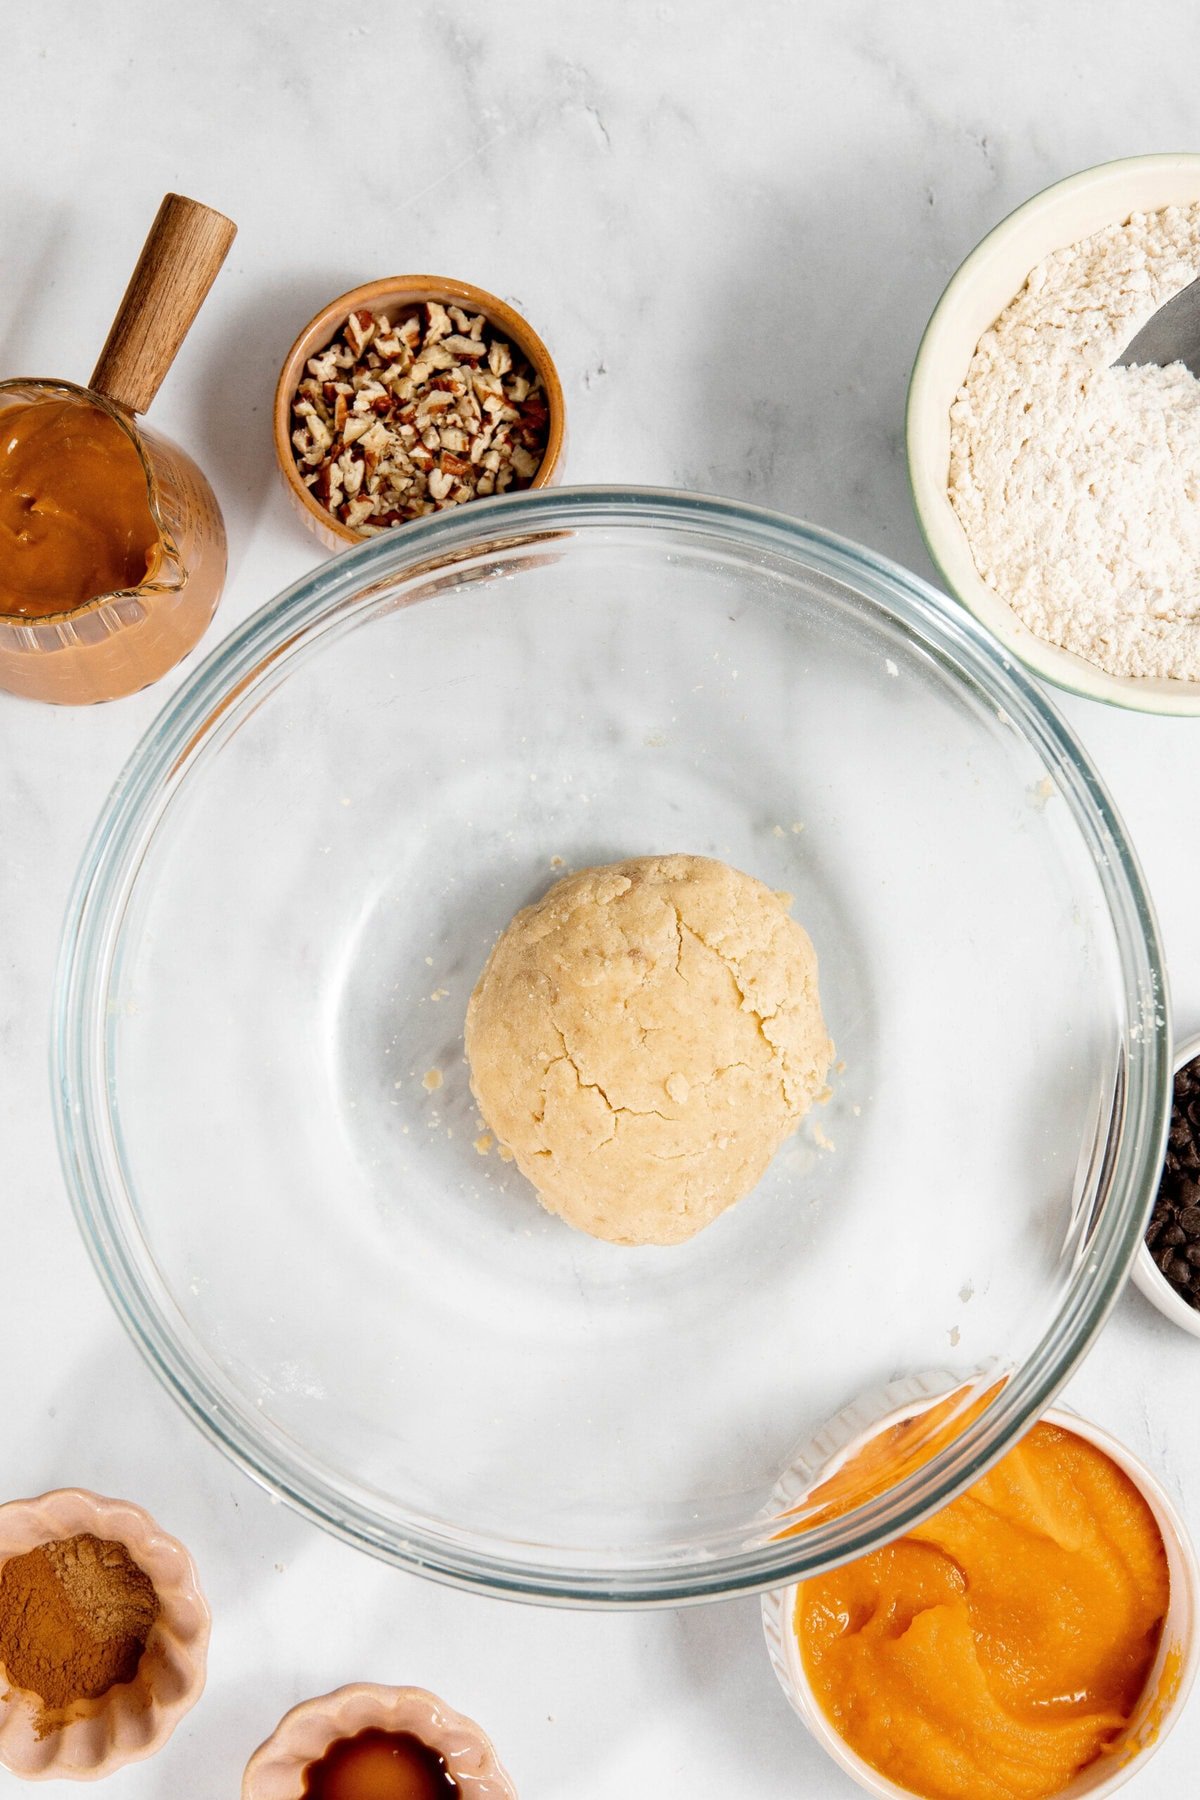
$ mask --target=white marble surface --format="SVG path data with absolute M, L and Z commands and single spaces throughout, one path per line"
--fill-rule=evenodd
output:
M 1174 0 L 984 6 L 977 0 L 758 0 L 732 9 L 712 0 L 507 0 L 391 0 L 343 13 L 308 0 L 45 1 L 6 17 L 7 178 L 0 191 L 0 372 L 86 376 L 160 193 L 173 187 L 221 206 L 242 228 L 229 265 L 154 412 L 159 424 L 197 451 L 227 509 L 232 575 L 209 644 L 314 560 L 273 476 L 268 425 L 270 382 L 293 332 L 325 298 L 375 274 L 429 269 L 462 275 L 517 301 L 556 351 L 571 413 L 570 478 L 674 483 L 742 496 L 810 516 L 929 573 L 906 497 L 901 437 L 904 383 L 923 324 L 948 274 L 987 227 L 1033 191 L 1080 166 L 1139 151 L 1193 148 L 1200 23 Z M 593 1617 L 520 1608 L 437 1590 L 344 1550 L 274 1504 L 196 1437 L 116 1326 L 75 1236 L 54 1151 L 46 1083 L 47 1013 L 59 918 L 79 850 L 108 786 L 176 678 L 140 698 L 72 714 L 0 698 L 0 1207 L 0 1335 L 4 1363 L 0 1495 L 74 1482 L 139 1499 L 194 1548 L 216 1613 L 209 1691 L 163 1755 L 112 1782 L 130 1800 L 231 1796 L 248 1752 L 293 1700 L 356 1676 L 429 1684 L 490 1727 L 527 1800 L 629 1800 L 629 1796 L 848 1796 L 853 1790 L 791 1719 L 766 1664 L 754 1601 L 671 1614 Z M 1070 704 L 1064 709 L 1099 762 L 1139 846 L 1167 940 L 1179 1026 L 1200 1024 L 1200 917 L 1194 793 L 1200 774 L 1200 728 Z M 1200 1533 L 1200 1440 L 1194 1424 L 1200 1350 L 1129 1293 L 1069 1394 L 1163 1473 Z M 1200 1742 L 1200 1700 L 1135 1789 L 1146 1800 L 1192 1794 Z

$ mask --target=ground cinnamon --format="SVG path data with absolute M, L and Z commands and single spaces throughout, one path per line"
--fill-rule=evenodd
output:
M 0 1570 L 0 1658 L 8 1683 L 36 1694 L 47 1709 L 61 1709 L 82 1698 L 96 1698 L 134 1675 L 161 1604 L 151 1581 L 120 1543 L 84 1534 L 52 1541 L 5 1561 Z

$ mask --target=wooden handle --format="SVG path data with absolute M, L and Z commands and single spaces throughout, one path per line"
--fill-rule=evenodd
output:
M 216 278 L 236 234 L 236 227 L 226 216 L 183 196 L 168 193 L 160 206 L 90 381 L 90 387 L 133 414 L 146 412 Z

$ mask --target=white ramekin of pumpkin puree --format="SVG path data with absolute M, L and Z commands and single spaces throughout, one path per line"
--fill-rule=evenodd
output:
M 792 1705 L 829 1755 L 868 1792 L 887 1800 L 1042 1800 L 1101 1800 L 1128 1779 L 1164 1738 L 1187 1697 L 1200 1655 L 1196 1624 L 1198 1581 L 1195 1554 L 1171 1501 L 1148 1470 L 1105 1432 L 1070 1413 L 1056 1409 L 961 1497 L 888 1547 L 834 1571 L 763 1597 L 764 1628 L 775 1671 Z

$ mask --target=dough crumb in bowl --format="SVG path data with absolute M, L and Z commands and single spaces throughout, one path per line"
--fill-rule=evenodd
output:
M 550 1210 L 580 1230 L 617 1244 L 666 1245 L 687 1241 L 748 1192 L 824 1088 L 834 1052 L 821 1015 L 816 955 L 808 935 L 769 886 L 714 859 L 682 854 L 642 858 L 580 870 L 557 882 L 538 902 L 518 913 L 497 942 L 469 1002 L 465 1031 L 472 1087 L 484 1119 Z

